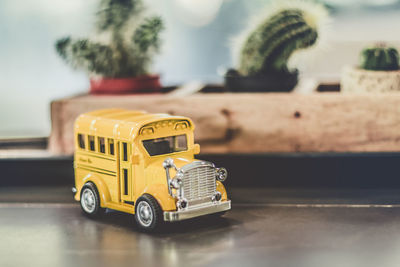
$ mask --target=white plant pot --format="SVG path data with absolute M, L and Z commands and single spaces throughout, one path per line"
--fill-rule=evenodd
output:
M 362 93 L 369 92 L 373 93 L 396 92 L 400 92 L 400 70 L 392 71 L 376 71 L 366 70 L 354 67 L 349 66 L 344 68 L 342 73 L 341 80 L 341 92 L 346 93 Z

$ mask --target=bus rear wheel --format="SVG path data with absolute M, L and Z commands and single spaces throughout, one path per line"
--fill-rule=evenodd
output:
M 100 207 L 100 199 L 97 188 L 96 187 L 92 182 L 88 182 L 82 187 L 81 191 L 80 202 L 81 208 L 85 215 L 89 217 L 97 217 L 105 213 L 105 209 Z
M 135 219 L 137 224 L 141 230 L 146 231 L 152 231 L 161 226 L 163 222 L 163 214 L 160 206 L 155 198 L 148 194 L 143 194 L 137 201 L 135 207 Z

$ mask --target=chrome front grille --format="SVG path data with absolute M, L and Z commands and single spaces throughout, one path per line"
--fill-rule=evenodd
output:
M 209 201 L 212 196 L 216 194 L 216 187 L 215 168 L 210 165 L 203 165 L 188 169 L 184 172 L 183 181 L 183 192 L 184 196 L 192 205 L 200 203 L 204 201 Z

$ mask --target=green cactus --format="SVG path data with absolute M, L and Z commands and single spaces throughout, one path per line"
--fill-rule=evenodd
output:
M 318 37 L 317 29 L 311 25 L 306 18 L 305 11 L 295 8 L 288 8 L 282 10 L 263 21 L 249 36 L 246 40 L 241 50 L 239 70 L 242 75 L 255 75 L 263 73 L 280 72 L 289 72 L 287 64 L 289 58 L 295 50 L 312 46 L 316 41 Z
M 360 55 L 361 62 L 360 67 L 366 70 L 384 71 L 399 70 L 399 55 L 396 49 L 392 47 L 388 47 L 384 44 L 379 44 L 372 47 L 365 48 Z
M 159 49 L 160 44 L 160 40 L 159 36 L 164 27 L 161 18 L 156 16 L 147 18 L 143 16 L 144 7 L 141 0 L 100 0 L 99 10 L 96 14 L 97 22 L 95 26 L 98 34 L 102 36 L 110 36 L 109 41 L 105 43 L 100 43 L 87 39 L 73 39 L 70 37 L 65 37 L 57 40 L 55 47 L 59 55 L 63 59 L 75 69 L 82 69 L 91 74 L 112 78 L 134 77 L 148 73 L 152 58 Z

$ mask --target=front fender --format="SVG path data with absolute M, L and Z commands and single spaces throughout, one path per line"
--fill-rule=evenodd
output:
M 80 201 L 80 193 L 82 188 L 87 182 L 91 182 L 94 183 L 98 191 L 101 201 L 100 200 L 100 205 L 101 207 L 105 207 L 106 203 L 110 201 L 111 198 L 110 193 L 107 186 L 103 180 L 103 179 L 98 176 L 91 174 L 86 175 L 82 180 L 82 184 L 79 189 L 78 187 L 77 189 L 77 193 L 75 195 L 75 200 Z
M 170 195 L 167 188 L 165 184 L 152 184 L 145 188 L 145 189 L 142 194 L 146 193 L 151 195 L 157 200 L 163 211 L 169 211 L 176 210 L 176 202 L 174 198 Z
M 227 194 L 226 190 L 224 186 L 220 181 L 216 181 L 216 190 L 220 192 L 222 196 L 221 197 L 221 201 L 225 201 L 229 198 L 227 198 Z

